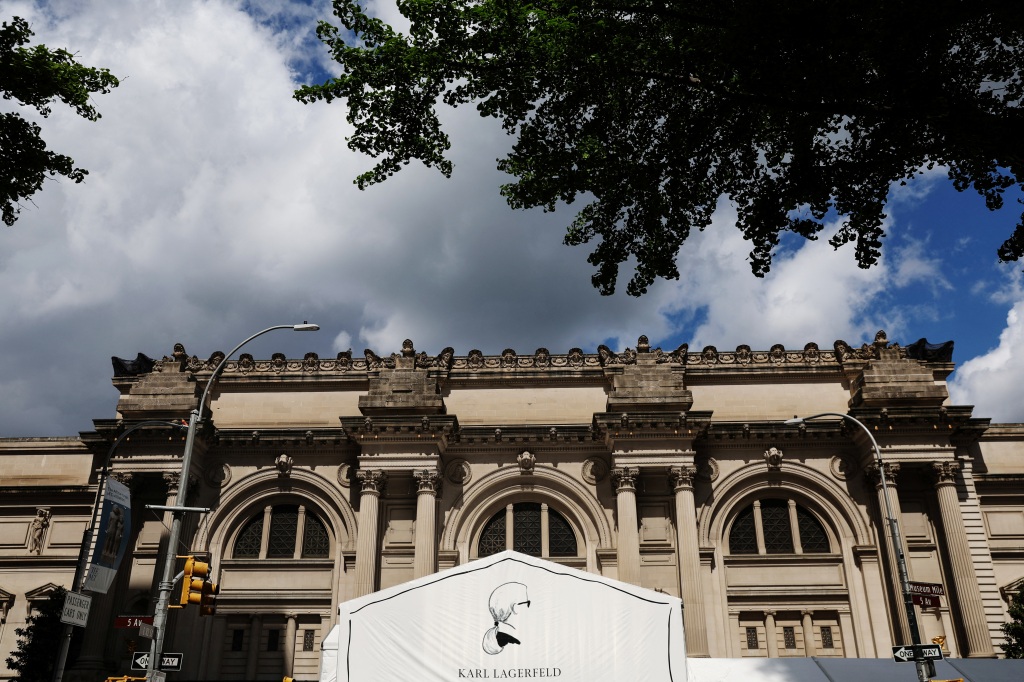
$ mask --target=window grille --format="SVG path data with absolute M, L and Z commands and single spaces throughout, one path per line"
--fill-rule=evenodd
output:
M 298 508 L 294 506 L 275 506 L 272 511 L 270 531 L 268 541 L 267 558 L 292 558 L 294 554 L 298 519 Z
M 478 547 L 478 555 L 482 558 L 505 550 L 506 546 L 506 513 L 503 508 L 491 519 L 485 527 L 480 539 Z
M 267 632 L 267 651 L 278 651 L 280 648 L 280 635 L 281 631 L 277 629 L 272 629 Z
M 328 533 L 322 521 L 314 515 L 307 513 L 305 517 L 305 524 L 302 551 L 302 557 L 307 558 L 325 558 L 329 556 L 330 545 Z
M 299 507 L 295 505 L 275 505 L 270 512 L 270 525 L 264 557 L 278 559 L 292 559 L 295 555 L 299 521 Z M 301 553 L 302 558 L 325 558 L 330 556 L 331 536 L 324 522 L 308 510 L 305 514 Z M 236 539 L 232 556 L 237 559 L 255 559 L 261 556 L 263 538 L 265 511 L 260 511 L 247 522 Z
M 549 509 L 548 523 L 549 527 L 549 551 L 551 557 L 573 557 L 577 555 L 577 542 L 575 534 L 571 527 L 564 517 L 553 509 Z
M 259 514 L 248 522 L 239 535 L 234 548 L 234 558 L 258 558 L 260 554 L 264 519 L 262 510 Z
M 763 500 L 761 504 L 761 511 L 765 549 L 768 554 L 793 553 L 792 533 L 789 518 L 788 502 L 781 500 Z
M 758 549 L 756 539 L 755 521 L 753 507 L 751 506 L 741 511 L 733 524 L 729 540 L 730 554 L 758 554 Z
M 533 556 L 540 557 L 542 553 L 541 530 L 541 506 L 537 503 L 522 503 L 514 505 L 513 520 L 513 550 Z
M 759 649 L 759 645 L 757 629 L 758 628 L 749 626 L 745 628 L 747 650 L 755 650 Z
M 234 652 L 243 651 L 244 629 L 234 629 L 231 631 L 232 635 L 230 650 Z
M 797 518 L 799 530 L 799 536 L 804 553 L 828 553 L 830 549 L 828 538 L 824 528 L 818 519 L 802 507 L 797 506 Z
M 787 649 L 796 649 L 795 628 L 790 626 L 783 627 L 784 641 L 784 647 Z
M 532 502 L 521 502 L 513 505 L 512 516 L 512 549 L 533 556 L 542 557 L 543 516 L 541 503 Z M 559 512 L 549 508 L 547 514 L 547 527 L 550 557 L 574 557 L 578 555 L 578 549 L 576 535 L 571 525 Z M 477 553 L 479 557 L 486 557 L 506 549 L 507 520 L 507 509 L 502 508 L 485 525 L 478 542 Z
M 821 626 L 820 630 L 821 636 L 822 648 L 827 649 L 834 649 L 834 644 L 831 626 Z
M 794 530 L 791 526 L 789 504 L 789 500 L 768 499 L 760 501 L 761 515 L 761 522 L 765 554 L 785 554 L 794 552 Z M 797 529 L 803 553 L 827 553 L 831 551 L 828 535 L 823 525 L 813 513 L 796 504 Z M 729 534 L 729 550 L 731 554 L 755 554 L 759 553 L 756 531 L 756 518 L 753 505 L 742 510 L 736 517 Z
M 315 631 L 311 629 L 306 629 L 303 633 L 303 652 L 310 652 L 314 650 L 315 638 Z

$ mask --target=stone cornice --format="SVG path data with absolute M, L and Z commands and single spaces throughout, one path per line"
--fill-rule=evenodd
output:
M 882 357 L 908 359 L 907 348 L 888 342 L 884 332 L 879 332 L 874 342 L 856 348 L 841 340 L 834 341 L 832 349 L 822 349 L 812 341 L 799 350 L 789 349 L 778 343 L 767 350 L 754 350 L 745 344 L 727 352 L 710 345 L 694 352 L 685 344 L 674 350 L 650 349 L 642 336 L 636 350 L 629 348 L 617 353 L 602 345 L 596 353 L 585 353 L 576 347 L 563 354 L 554 354 L 542 347 L 531 353 L 521 354 L 510 348 L 497 355 L 487 355 L 475 349 L 459 357 L 450 346 L 435 356 L 414 352 L 410 340 L 405 343 L 402 351 L 382 356 L 367 348 L 360 357 L 348 350 L 330 358 L 321 358 L 311 351 L 301 359 L 290 359 L 277 352 L 268 360 L 257 360 L 247 353 L 228 361 L 222 370 L 221 381 L 233 382 L 243 378 L 256 384 L 268 379 L 278 381 L 293 377 L 362 380 L 381 371 L 404 365 L 441 377 L 452 379 L 491 375 L 533 377 L 540 375 L 563 376 L 600 375 L 637 362 L 638 353 L 650 353 L 658 364 L 669 364 L 686 372 L 746 375 L 784 371 L 804 374 L 818 372 L 857 371 L 864 363 Z M 202 383 L 224 356 L 219 350 L 204 360 L 194 355 L 186 358 L 184 348 L 179 348 L 174 358 L 166 357 L 155 363 L 153 372 L 176 371 L 182 366 Z M 921 361 L 941 378 L 953 370 L 951 362 Z M 123 383 L 135 377 L 117 377 L 115 381 Z

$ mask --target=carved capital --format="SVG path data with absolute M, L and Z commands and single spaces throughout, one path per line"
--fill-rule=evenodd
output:
M 694 478 L 698 470 L 694 467 L 686 466 L 680 466 L 678 467 L 671 467 L 669 470 L 670 479 L 676 492 L 683 490 L 692 490 Z
M 112 479 L 128 487 L 130 487 L 134 478 L 133 472 L 119 471 L 112 471 L 109 475 Z
M 962 466 L 958 462 L 948 461 L 943 462 L 936 462 L 932 464 L 932 470 L 935 477 L 935 483 L 936 487 L 948 485 L 955 485 L 957 474 Z
M 418 483 L 418 494 L 428 494 L 436 496 L 440 492 L 441 484 L 441 475 L 435 470 L 430 469 L 414 470 L 414 475 Z
M 611 473 L 612 483 L 616 492 L 631 491 L 635 491 L 635 487 L 636 479 L 639 474 L 639 469 L 634 467 L 621 467 L 613 469 Z
M 380 470 L 358 470 L 357 477 L 360 482 L 362 493 L 368 493 L 378 495 L 382 495 L 386 487 L 387 477 L 387 473 Z
M 161 475 L 167 489 L 167 494 L 175 494 L 179 492 L 180 482 L 180 472 L 165 472 Z
M 881 472 L 877 462 L 874 462 L 865 468 L 866 479 L 877 488 L 881 488 Z M 897 477 L 900 471 L 900 463 L 883 463 L 884 473 L 887 483 L 895 485 Z

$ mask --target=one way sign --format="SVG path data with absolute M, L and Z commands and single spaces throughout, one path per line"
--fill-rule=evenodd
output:
M 159 669 L 163 671 L 180 671 L 182 665 L 183 653 L 164 653 L 161 657 L 161 662 Z M 149 663 L 149 659 L 150 653 L 147 651 L 133 653 L 132 660 L 131 669 L 136 670 L 147 670 Z
M 919 650 L 921 659 L 926 660 L 943 660 L 941 648 L 937 645 L 904 645 L 900 646 L 892 647 L 892 652 L 894 660 L 898 662 L 910 662 L 915 660 L 915 649 Z

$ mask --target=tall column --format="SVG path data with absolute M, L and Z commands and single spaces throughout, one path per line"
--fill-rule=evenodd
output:
M 379 470 L 361 470 L 357 472 L 357 477 L 361 483 L 359 523 L 356 552 L 356 561 L 354 585 L 354 596 L 358 597 L 373 592 L 375 588 L 379 556 L 378 530 L 379 500 L 386 483 L 387 473 Z
M 961 466 L 956 462 L 942 462 L 932 464 L 936 479 L 935 483 L 947 550 L 952 568 L 960 618 L 966 634 L 966 657 L 995 657 L 987 625 L 982 600 L 975 572 L 956 490 L 956 476 Z
M 283 646 L 284 662 L 284 677 L 292 677 L 294 672 L 294 658 L 296 646 L 297 624 L 297 616 L 293 613 L 286 614 L 287 622 Z
M 766 641 L 768 653 L 768 657 L 773 658 L 778 658 L 777 635 L 777 631 L 774 610 L 768 610 L 764 612 L 765 619 Z
M 883 539 L 887 561 L 887 574 L 885 583 L 892 586 L 888 600 L 895 644 L 905 644 L 911 642 L 910 628 L 904 603 L 896 551 L 890 532 L 886 512 L 885 491 L 882 486 L 882 481 L 877 464 L 871 464 L 867 470 L 868 480 L 873 482 L 877 493 L 881 524 L 879 532 Z M 890 487 L 889 500 L 893 516 L 898 522 L 901 518 L 901 509 L 896 488 L 896 477 L 900 470 L 899 463 L 884 463 L 884 475 Z M 906 556 L 906 547 L 902 547 L 904 554 Z
M 812 619 L 813 611 L 806 609 L 802 611 L 802 628 L 805 652 L 805 656 L 810 657 L 814 656 L 816 652 L 814 641 L 813 623 Z
M 210 644 L 202 675 L 204 679 L 213 680 L 221 679 L 221 669 L 222 654 L 225 644 L 225 639 L 227 627 L 227 618 L 223 616 L 214 616 L 213 626 L 211 629 Z
M 617 498 L 618 534 L 617 559 L 618 580 L 636 585 L 640 584 L 639 531 L 637 513 L 635 483 L 639 472 L 638 468 L 623 467 L 612 470 L 612 481 L 615 486 Z
M 703 592 L 701 588 L 699 546 L 697 534 L 697 524 L 693 488 L 693 480 L 697 470 L 693 467 L 671 467 L 670 476 L 674 485 L 678 560 L 679 564 L 680 592 L 683 602 L 683 609 L 688 655 L 692 657 L 706 657 L 710 655 L 708 643 L 707 622 L 705 615 Z
M 250 681 L 255 679 L 261 640 L 262 619 L 260 615 L 256 614 L 251 616 L 250 629 L 246 665 L 246 673 L 245 678 Z
M 418 485 L 415 536 L 414 577 L 420 577 L 432 574 L 437 571 L 436 558 L 437 554 L 436 523 L 437 496 L 441 481 L 437 470 L 423 469 L 414 472 Z

